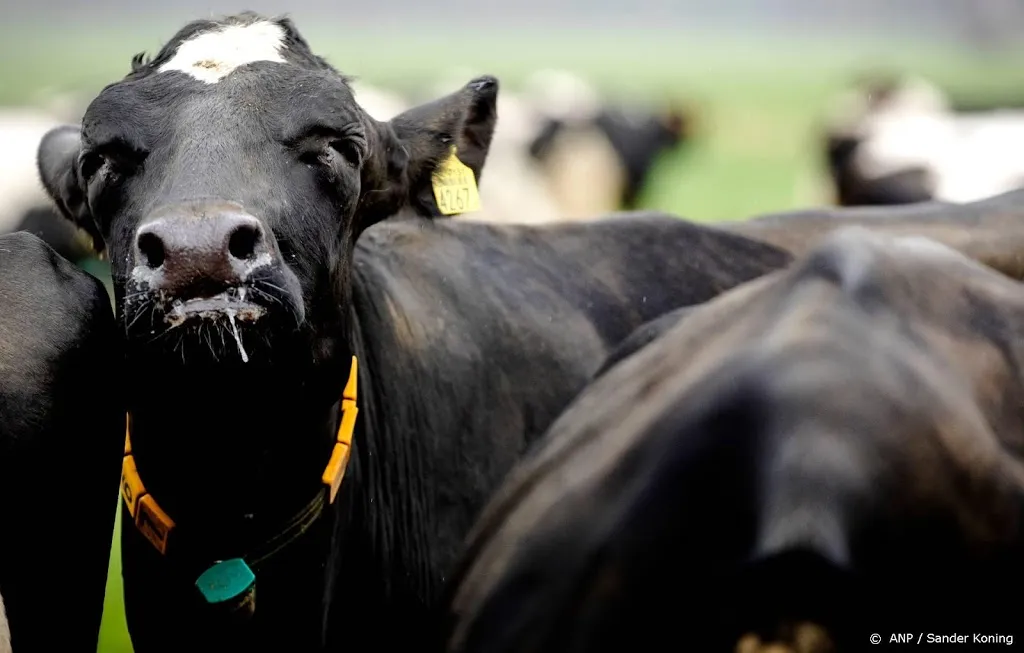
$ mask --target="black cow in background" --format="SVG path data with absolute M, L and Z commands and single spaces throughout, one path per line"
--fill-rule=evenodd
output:
M 24 233 L 0 235 L 0 526 L 0 584 L 13 650 L 18 653 L 64 651 L 95 651 L 100 625 L 116 505 L 112 500 L 117 484 L 125 424 L 125 408 L 119 386 L 124 380 L 120 343 L 109 298 L 101 282 L 71 264 L 35 236 Z M 0 625 L 0 651 L 5 651 L 3 629 Z
M 942 243 L 1014 279 L 1024 281 L 1024 189 L 1010 191 L 981 200 L 960 204 L 933 201 L 913 203 L 905 206 L 808 209 L 767 214 L 746 220 L 718 223 L 718 228 L 782 248 L 797 257 L 816 247 L 822 239 L 842 226 L 859 226 L 890 235 L 921 235 Z
M 801 210 L 762 215 L 742 221 L 720 223 L 717 228 L 777 247 L 797 258 L 807 255 L 838 230 L 845 227 L 859 227 L 890 236 L 923 236 L 949 247 L 1015 280 L 1024 280 L 1024 190 L 1016 190 L 980 201 L 963 204 L 924 202 L 895 207 L 834 208 Z M 599 370 L 599 374 L 660 337 L 694 312 L 698 306 L 683 306 L 666 313 L 638 328 L 614 348 Z
M 891 642 L 892 633 L 913 633 L 927 645 L 951 642 L 971 650 L 1016 644 L 1023 633 L 1017 604 L 1003 592 L 1024 580 L 1024 537 L 1019 526 L 1024 500 L 1024 422 L 1017 406 L 1023 383 L 1024 291 L 1019 284 L 929 239 L 877 235 L 857 226 L 829 236 L 786 269 L 748 282 L 689 312 L 676 325 L 610 366 L 579 394 L 535 448 L 511 471 L 475 525 L 460 564 L 451 576 L 450 608 L 441 639 L 450 653 L 677 650 L 717 653 L 848 653 Z
M 439 216 L 432 185 L 462 192 L 458 160 L 480 178 L 495 124 L 497 80 L 482 76 L 452 94 L 380 122 L 356 104 L 345 78 L 314 53 L 290 21 L 247 14 L 187 24 L 151 59 L 137 56 L 127 77 L 106 87 L 88 107 L 81 125 L 53 130 L 38 151 L 41 177 L 61 211 L 110 252 L 118 319 L 127 339 L 127 392 L 131 437 L 124 465 L 122 551 L 126 613 L 135 650 L 411 650 L 423 644 L 444 577 L 478 509 L 519 455 L 550 423 L 618 341 L 642 323 L 677 306 L 701 302 L 734 285 L 786 264 L 791 257 L 775 247 L 665 216 L 635 216 L 542 228 L 427 219 L 387 220 L 403 209 L 424 217 Z

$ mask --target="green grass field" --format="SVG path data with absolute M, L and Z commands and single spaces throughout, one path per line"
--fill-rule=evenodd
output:
M 313 47 L 345 72 L 377 83 L 408 87 L 416 80 L 429 80 L 456 66 L 498 75 L 511 88 L 528 72 L 539 67 L 568 67 L 590 76 L 611 94 L 627 98 L 657 99 L 671 96 L 696 103 L 701 112 L 697 142 L 661 161 L 644 195 L 644 205 L 703 221 L 738 219 L 755 214 L 828 203 L 827 187 L 820 168 L 816 123 L 827 99 L 856 71 L 883 66 L 924 73 L 959 97 L 1015 97 L 1024 92 L 1024 57 L 1020 53 L 984 56 L 967 54 L 936 44 L 845 43 L 834 40 L 746 39 L 674 32 L 559 34 L 472 33 L 441 41 L 432 30 L 394 30 L 373 34 L 299 24 Z M 0 29 L 0 103 L 21 103 L 45 90 L 76 89 L 92 92 L 126 72 L 131 55 L 143 49 L 153 53 L 178 25 L 167 22 L 162 30 L 153 25 L 77 30 Z M 117 539 L 114 539 L 99 652 L 120 653 L 131 651 L 124 624 Z

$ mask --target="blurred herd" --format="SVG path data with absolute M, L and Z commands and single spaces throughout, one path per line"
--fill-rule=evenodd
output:
M 566 69 L 535 70 L 518 88 L 503 88 L 498 99 L 498 124 L 479 185 L 482 209 L 455 219 L 527 223 L 588 219 L 616 211 L 636 209 L 644 187 L 664 155 L 691 147 L 701 136 L 702 114 L 697 103 L 678 99 L 666 91 L 663 101 L 627 101 L 609 98 L 588 78 Z M 818 157 L 828 183 L 826 197 L 839 206 L 891 205 L 933 200 L 959 203 L 983 199 L 1024 185 L 1024 161 L 1016 155 L 1024 145 L 1024 106 L 959 106 L 928 79 L 874 71 L 853 79 L 821 114 Z M 0 234 L 24 229 L 41 236 L 67 259 L 80 262 L 93 257 L 90 238 L 56 215 L 39 182 L 35 161 L 36 149 L 42 135 L 55 124 L 80 122 L 88 103 L 85 95 L 59 94 L 25 106 L 0 108 L 0 140 L 6 145 L 0 157 Z M 352 83 L 359 103 L 373 118 L 384 121 L 417 104 L 457 88 L 475 72 L 457 67 L 416 89 L 400 91 L 356 80 Z

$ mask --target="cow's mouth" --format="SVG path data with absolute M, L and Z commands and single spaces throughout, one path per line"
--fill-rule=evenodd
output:
M 249 362 L 249 356 L 238 323 L 254 323 L 266 313 L 266 309 L 246 299 L 246 288 L 236 289 L 232 289 L 207 298 L 196 298 L 173 302 L 169 311 L 165 312 L 164 319 L 170 329 L 181 327 L 191 321 L 201 322 L 206 321 L 211 322 L 221 337 L 222 348 L 230 349 L 230 341 L 232 340 L 243 363 Z M 216 354 L 216 346 L 212 341 L 208 341 L 211 351 Z M 228 329 L 223 329 L 226 320 Z
M 268 362 L 270 351 L 280 345 L 280 338 L 293 331 L 303 322 L 303 310 L 285 284 L 251 281 L 247 284 L 220 288 L 189 296 L 171 295 L 165 291 L 127 286 L 122 309 L 126 334 L 137 350 L 182 360 L 189 366 L 213 364 Z
M 233 325 L 239 322 L 255 322 L 265 315 L 266 308 L 247 299 L 245 288 L 229 290 L 210 297 L 174 301 L 164 316 L 164 321 L 171 327 L 178 327 L 190 320 L 221 320 L 226 319 Z

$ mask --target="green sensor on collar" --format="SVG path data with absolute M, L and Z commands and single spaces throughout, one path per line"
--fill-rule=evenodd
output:
M 234 558 L 216 563 L 200 575 L 196 582 L 196 586 L 203 596 L 207 603 L 218 605 L 237 602 L 242 603 L 246 602 L 247 596 L 254 587 L 256 578 L 254 573 L 242 558 Z

